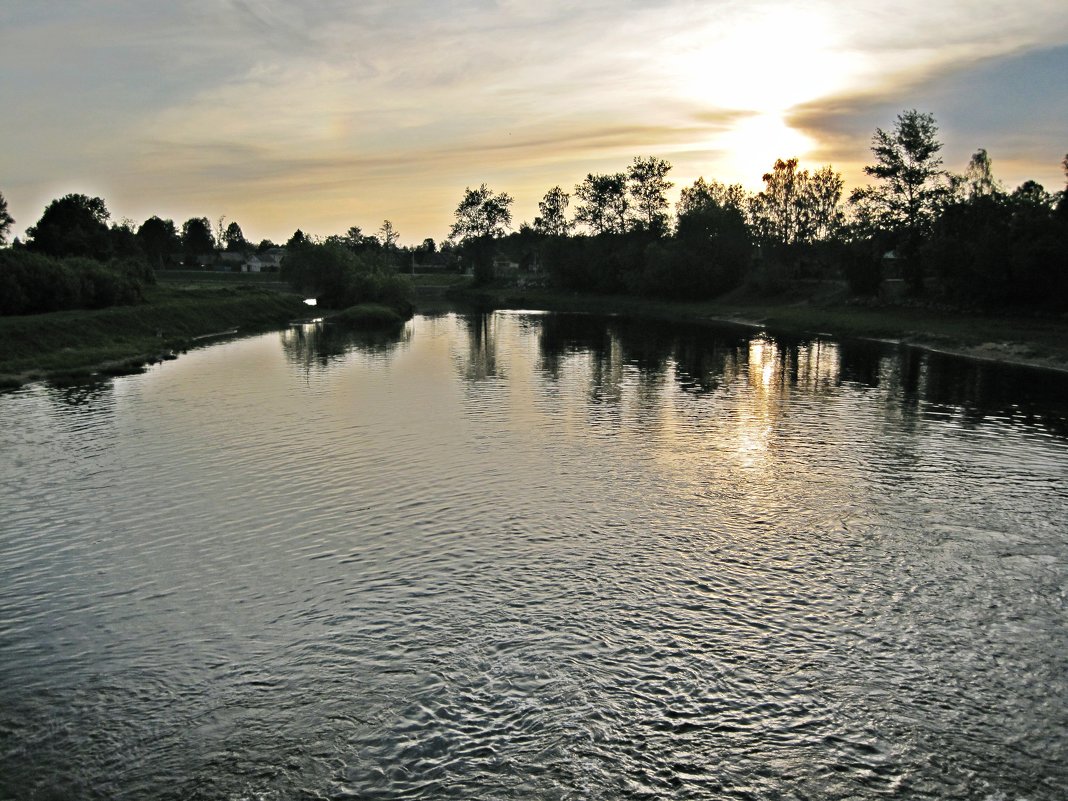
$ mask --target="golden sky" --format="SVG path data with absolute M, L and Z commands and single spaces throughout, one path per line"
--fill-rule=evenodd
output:
M 940 125 L 947 167 L 961 172 L 975 148 L 988 149 L 997 175 L 1011 188 L 1031 177 L 1053 191 L 1064 187 L 1060 161 L 1068 150 L 1068 13 L 1063 0 L 1020 0 L 1014 5 L 960 1 L 744 2 L 733 0 L 496 1 L 342 0 L 13 0 L 0 4 L 0 182 L 19 236 L 53 198 L 75 191 L 104 197 L 114 217 L 142 221 L 153 213 L 180 222 L 194 215 L 238 221 L 248 238 L 284 240 L 297 228 L 324 236 L 357 225 L 372 233 L 388 217 L 408 244 L 445 236 L 464 188 L 484 183 L 515 196 L 515 223 L 533 219 L 544 192 L 558 183 L 569 191 L 588 173 L 623 170 L 636 155 L 669 159 L 677 189 L 699 176 L 756 187 L 776 158 L 799 157 L 805 167 L 832 163 L 852 185 L 863 182 L 871 134 L 910 107 L 933 113 Z

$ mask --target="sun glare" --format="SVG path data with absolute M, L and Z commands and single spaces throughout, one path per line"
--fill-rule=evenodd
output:
M 862 66 L 851 51 L 843 45 L 831 19 L 815 11 L 783 7 L 773 13 L 745 13 L 731 20 L 716 20 L 697 27 L 676 43 L 678 55 L 670 66 L 681 95 L 707 109 L 709 119 L 737 117 L 726 130 L 714 122 L 704 145 L 723 156 L 717 160 L 718 180 L 738 181 L 750 187 L 759 186 L 761 176 L 770 170 L 776 158 L 803 157 L 817 144 L 803 133 L 786 125 L 787 112 L 799 104 L 842 90 Z
M 797 104 L 830 94 L 844 86 L 857 66 L 849 52 L 838 44 L 838 37 L 827 20 L 813 12 L 782 8 L 776 12 L 770 24 L 766 15 L 742 17 L 724 25 L 718 22 L 687 35 L 685 41 L 680 42 L 674 68 L 682 92 L 713 107 L 766 113 L 783 112 Z
M 741 120 L 729 131 L 710 142 L 711 148 L 723 153 L 724 158 L 722 162 L 725 170 L 721 180 L 737 181 L 750 186 L 759 184 L 761 176 L 770 170 L 776 158 L 804 157 L 815 145 L 812 139 L 787 125 L 780 114 L 770 113 L 752 116 Z

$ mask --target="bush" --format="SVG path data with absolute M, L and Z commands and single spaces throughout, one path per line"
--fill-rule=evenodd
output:
M 350 307 L 329 318 L 330 322 L 353 330 L 374 330 L 397 327 L 404 324 L 404 318 L 393 309 L 379 304 L 364 304 Z
M 341 245 L 330 243 L 320 245 L 305 243 L 290 248 L 282 264 L 282 277 L 296 290 L 314 295 L 321 306 L 337 309 L 371 303 L 388 306 L 404 317 L 410 316 L 412 310 L 410 282 L 387 265 L 377 253 L 354 253 Z
M 22 249 L 0 250 L 0 315 L 34 314 L 73 309 L 94 309 L 117 305 L 130 305 L 142 301 L 144 285 L 155 281 L 152 271 L 143 261 L 135 259 L 104 262 L 82 257 L 57 259 Z

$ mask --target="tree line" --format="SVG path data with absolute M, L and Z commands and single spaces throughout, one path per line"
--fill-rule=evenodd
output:
M 682 189 L 672 212 L 669 199 L 671 163 L 657 157 L 636 157 L 624 171 L 588 175 L 569 192 L 557 185 L 544 194 L 533 222 L 512 229 L 513 196 L 485 185 L 466 189 L 456 209 L 448 240 L 439 247 L 430 237 L 414 248 L 398 246 L 399 234 L 389 219 L 373 234 L 353 225 L 343 234 L 313 239 L 298 229 L 287 242 L 282 276 L 300 288 L 338 301 L 369 294 L 358 288 L 368 275 L 381 276 L 419 265 L 470 267 L 478 283 L 492 281 L 501 262 L 525 268 L 561 289 L 692 299 L 711 298 L 745 284 L 764 294 L 784 291 L 795 279 L 845 279 L 854 295 L 878 295 L 886 277 L 898 279 L 910 296 L 969 306 L 1011 306 L 1068 311 L 1068 195 L 1029 181 L 1009 192 L 996 177 L 987 151 L 976 151 L 963 174 L 950 173 L 943 165 L 937 125 L 932 115 L 910 110 L 899 114 L 890 130 L 876 129 L 871 142 L 872 163 L 864 169 L 873 182 L 845 196 L 842 176 L 829 165 L 813 170 L 801 169 L 797 158 L 776 159 L 757 193 L 701 177 Z M 181 225 L 154 215 L 139 226 L 128 220 L 113 223 L 103 199 L 74 194 L 50 202 L 23 242 L 5 250 L 0 272 L 4 314 L 49 310 L 58 303 L 86 306 L 130 301 L 157 268 L 199 266 L 221 252 L 252 254 L 280 247 L 269 240 L 248 243 L 238 222 L 195 216 Z M 0 194 L 0 246 L 14 223 Z M 61 280 L 68 289 L 52 294 L 65 300 L 48 300 L 47 285 Z M 1068 179 L 1068 155 L 1062 165 Z
M 873 161 L 864 171 L 874 181 L 845 197 L 843 177 L 829 165 L 812 171 L 801 169 L 797 158 L 778 159 L 762 177 L 763 189 L 757 192 L 702 177 L 681 190 L 673 218 L 669 213 L 670 163 L 655 157 L 635 158 L 625 171 L 589 175 L 570 192 L 557 185 L 545 193 L 534 221 L 510 232 L 512 196 L 482 186 L 464 191 L 451 233 L 479 282 L 493 280 L 495 261 L 541 266 L 550 284 L 566 289 L 697 299 L 713 297 L 746 283 L 762 294 L 784 291 L 796 278 L 845 279 L 854 295 L 877 295 L 886 278 L 898 278 L 909 296 L 970 307 L 1014 306 L 1063 311 L 1068 309 L 1068 196 L 1028 181 L 1010 192 L 995 178 L 987 151 L 977 150 L 964 173 L 954 174 L 944 168 L 934 116 L 910 109 L 898 115 L 890 130 L 876 129 L 871 146 Z M 1062 165 L 1068 180 L 1068 155 Z

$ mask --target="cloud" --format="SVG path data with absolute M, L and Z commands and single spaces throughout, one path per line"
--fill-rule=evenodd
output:
M 934 111 L 947 137 L 947 159 L 977 146 L 988 147 L 998 166 L 1036 164 L 1068 128 L 1063 76 L 1068 24 L 1062 1 L 1026 0 L 983 14 L 965 0 L 906 0 L 897 4 L 718 0 L 545 0 L 537 4 L 519 0 L 189 0 L 180 4 L 139 0 L 42 0 L 0 5 L 0 68 L 5 114 L 0 116 L 0 141 L 4 141 L 3 189 L 21 223 L 39 215 L 48 191 L 77 184 L 105 191 L 116 213 L 247 214 L 240 222 L 252 235 L 290 214 L 328 227 L 356 215 L 387 213 L 413 235 L 421 224 L 440 230 L 462 185 L 489 180 L 532 205 L 547 187 L 579 180 L 586 172 L 620 169 L 635 155 L 659 155 L 675 161 L 679 183 L 700 175 L 725 178 L 765 157 L 768 164 L 800 138 L 773 123 L 783 119 L 816 141 L 808 160 L 839 163 L 858 173 L 875 125 L 890 126 L 896 113 L 913 106 Z M 754 146 L 744 164 L 723 148 L 763 114 L 768 156 Z
M 941 74 L 927 75 L 899 86 L 885 87 L 879 92 L 834 97 L 806 104 L 789 115 L 789 122 L 822 144 L 817 157 L 836 163 L 857 164 L 870 159 L 868 149 L 858 150 L 858 142 L 868 142 L 876 127 L 890 129 L 900 112 L 910 107 L 933 113 L 940 126 L 941 137 L 946 143 L 944 158 L 948 168 L 962 171 L 970 154 L 980 147 L 986 148 L 994 159 L 996 169 L 1008 167 L 1003 177 L 1011 186 L 1033 177 L 1050 186 L 1059 186 L 1059 160 L 1068 143 L 1063 134 L 1068 128 L 1068 85 L 1068 45 L 967 62 Z M 1007 155 L 999 160 L 999 152 Z

